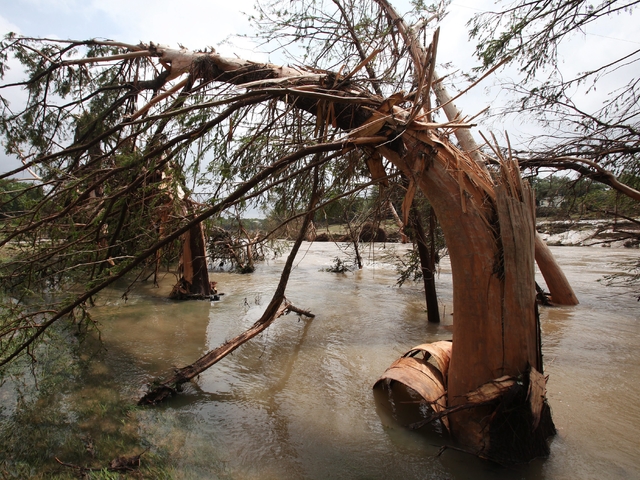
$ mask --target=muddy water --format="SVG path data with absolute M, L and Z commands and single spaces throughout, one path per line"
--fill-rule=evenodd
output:
M 559 433 L 552 442 L 550 459 L 504 470 L 451 449 L 437 456 L 442 440 L 436 433 L 425 434 L 406 430 L 377 406 L 370 387 L 391 362 L 415 344 L 451 338 L 451 279 L 447 261 L 443 262 L 438 282 L 443 323 L 428 326 L 418 285 L 395 288 L 395 271 L 384 256 L 390 249 L 370 251 L 365 269 L 344 275 L 322 272 L 341 252 L 332 244 L 304 245 L 289 283 L 287 297 L 296 305 L 316 313 L 314 320 L 301 320 L 293 314 L 279 319 L 268 331 L 236 351 L 186 387 L 184 394 L 162 406 L 138 412 L 143 440 L 166 454 L 179 478 L 291 479 L 296 478 L 480 478 L 640 478 L 640 307 L 628 289 L 608 287 L 597 280 L 618 269 L 615 263 L 636 258 L 638 251 L 566 247 L 554 249 L 582 304 L 576 307 L 542 309 L 543 345 L 546 372 L 550 375 L 548 396 Z M 108 352 L 105 361 L 121 387 L 122 399 L 134 398 L 142 393 L 141 386 L 177 366 L 182 366 L 247 328 L 259 317 L 274 291 L 283 262 L 282 257 L 262 266 L 251 276 L 211 273 L 225 294 L 221 302 L 171 302 L 165 299 L 174 278 L 168 275 L 157 290 L 148 285 L 130 294 L 126 304 L 115 291 L 105 296 L 94 314 L 100 320 Z

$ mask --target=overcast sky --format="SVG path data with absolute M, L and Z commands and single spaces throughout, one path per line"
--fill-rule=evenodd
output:
M 253 49 L 249 43 L 236 39 L 234 47 L 219 44 L 231 34 L 249 33 L 247 19 L 241 12 L 252 12 L 254 0 L 196 0 L 185 2 L 162 0 L 2 0 L 0 11 L 0 33 L 4 35 L 10 31 L 27 36 L 80 39 L 107 38 L 133 43 L 152 41 L 168 45 L 180 44 L 193 50 L 214 45 L 218 52 L 259 61 L 267 58 Z M 561 62 L 568 75 L 592 68 L 595 63 L 610 56 L 612 52 L 631 51 L 637 49 L 640 42 L 637 25 L 638 15 L 621 14 L 596 27 L 590 27 L 585 34 L 578 34 L 561 50 Z M 442 26 L 438 52 L 438 62 L 451 62 L 463 69 L 473 66 L 473 45 L 469 42 L 465 24 L 475 13 L 495 7 L 492 0 L 454 0 L 449 9 L 449 13 Z M 467 114 L 473 114 L 498 101 L 499 89 L 488 89 L 491 80 L 481 88 L 475 88 L 456 103 Z M 0 171 L 6 171 L 15 167 L 17 163 L 0 154 Z M 516 134 L 527 127 L 515 122 L 505 127 Z M 397 0 L 393 3 L 400 9 L 408 5 L 407 0 Z M 595 105 L 600 101 L 596 95 L 585 100 Z

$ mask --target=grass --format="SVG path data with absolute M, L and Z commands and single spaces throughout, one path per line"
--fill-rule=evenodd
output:
M 79 344 L 75 338 L 63 332 L 57 332 L 65 341 L 56 338 L 55 348 L 42 347 L 36 352 L 38 359 L 33 375 L 25 361 L 23 374 L 8 378 L 0 391 L 0 478 L 51 478 L 72 479 L 85 472 L 85 478 L 106 479 L 129 477 L 134 478 L 174 478 L 175 474 L 164 451 L 148 445 L 141 435 L 141 409 L 135 405 L 133 399 L 120 397 L 120 388 L 108 366 L 96 351 L 100 347 L 95 339 Z M 142 453 L 140 469 L 126 474 L 108 471 L 109 462 L 118 457 L 138 455 Z M 65 463 L 94 470 L 89 472 L 60 465 L 55 458 Z

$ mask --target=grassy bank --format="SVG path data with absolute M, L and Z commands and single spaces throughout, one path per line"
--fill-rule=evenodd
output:
M 103 356 L 105 352 L 96 336 L 90 333 L 83 343 L 78 341 L 76 325 L 57 326 L 50 341 L 35 352 L 36 363 L 30 364 L 24 361 L 14 365 L 5 374 L 0 391 L 0 478 L 119 478 L 122 473 L 136 478 L 174 478 L 173 470 L 167 462 L 163 452 L 146 443 L 141 433 L 140 416 L 142 412 L 133 399 L 120 396 L 121 389 Z M 114 460 L 124 457 L 134 457 L 140 454 L 139 469 L 132 458 L 128 458 L 131 469 L 109 469 L 117 466 Z

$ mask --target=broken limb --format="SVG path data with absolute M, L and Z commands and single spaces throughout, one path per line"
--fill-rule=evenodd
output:
M 551 303 L 558 305 L 565 305 L 570 306 L 577 305 L 579 302 L 575 294 L 564 273 L 558 264 L 549 248 L 537 231 L 535 234 L 535 259 L 549 290 L 551 297 Z
M 151 405 L 156 404 L 177 393 L 179 386 L 189 381 L 218 362 L 246 342 L 256 336 L 270 326 L 276 319 L 290 311 L 296 312 L 303 315 L 312 316 L 306 311 L 293 306 L 287 301 L 284 294 L 296 255 L 306 235 L 307 230 L 315 212 L 314 208 L 319 198 L 317 191 L 317 166 L 314 177 L 314 185 L 309 206 L 296 240 L 288 257 L 275 293 L 261 318 L 255 322 L 251 328 L 207 353 L 192 364 L 177 370 L 170 378 L 152 388 L 138 401 L 138 405 Z
M 302 309 L 295 306 L 293 304 L 287 303 L 287 312 L 292 312 L 296 313 L 300 316 L 305 316 L 309 318 L 315 318 L 315 314 L 312 313 L 308 310 Z
M 238 336 L 209 352 L 192 364 L 176 371 L 172 377 L 160 384 L 154 387 L 138 401 L 138 405 L 151 405 L 156 404 L 177 393 L 179 386 L 189 381 L 218 362 L 246 342 L 256 336 L 270 326 L 276 319 L 290 311 L 304 311 L 291 305 L 285 298 L 274 295 L 274 297 L 261 318 L 250 328 Z M 277 307 L 275 311 L 272 310 Z

